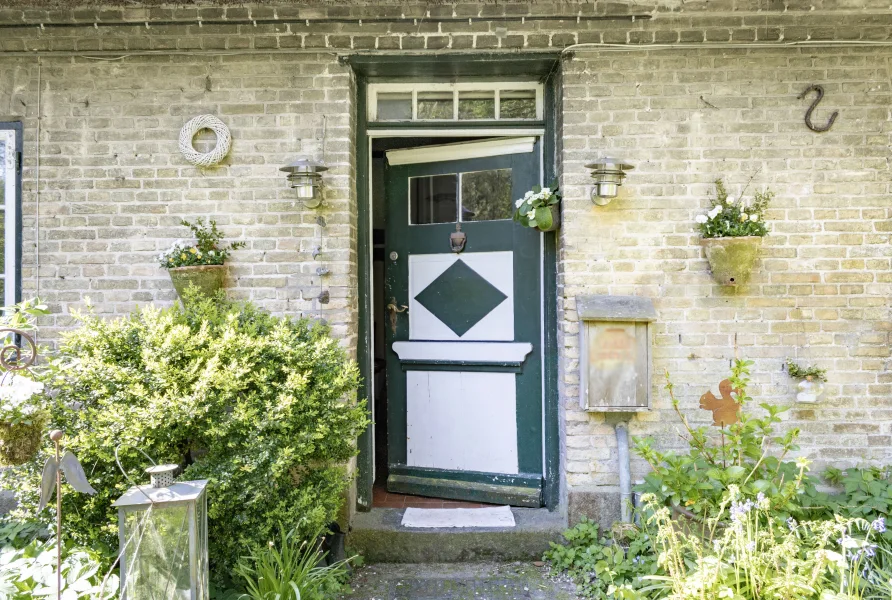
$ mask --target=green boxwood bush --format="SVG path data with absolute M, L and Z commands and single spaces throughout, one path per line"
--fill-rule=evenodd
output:
M 113 555 L 117 550 L 117 518 L 111 503 L 131 485 L 115 465 L 115 448 L 132 482 L 147 483 L 145 452 L 160 463 L 173 462 L 185 467 L 180 479 L 209 479 L 209 547 L 212 570 L 218 580 L 226 577 L 240 557 L 273 539 L 281 524 L 309 537 L 337 517 L 349 479 L 345 466 L 356 453 L 355 439 L 366 423 L 364 403 L 355 400 L 359 372 L 325 326 L 308 321 L 274 317 L 249 304 L 195 297 L 185 308 L 142 308 L 128 318 L 105 320 L 88 313 L 75 315 L 81 326 L 63 336 L 58 354 L 43 378 L 52 390 L 52 426 L 66 430 L 66 446 L 78 455 L 98 495 L 87 496 L 71 492 L 64 495 L 65 530 L 76 542 Z M 33 512 L 37 499 L 37 464 L 2 474 L 17 492 L 23 513 Z

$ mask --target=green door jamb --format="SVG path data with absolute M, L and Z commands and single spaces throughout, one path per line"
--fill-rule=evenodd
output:
M 373 387 L 371 279 L 371 247 L 369 181 L 369 168 L 367 106 L 367 78 L 362 72 L 367 66 L 353 65 L 356 76 L 356 174 L 358 265 L 358 337 L 357 358 L 362 378 L 359 397 L 371 399 Z M 549 510 L 556 510 L 560 502 L 561 463 L 559 452 L 559 407 L 557 365 L 557 329 L 556 232 L 545 233 L 544 291 L 545 349 L 543 356 L 545 440 L 545 475 L 544 502 Z M 557 106 L 555 90 L 559 61 L 556 55 L 552 61 L 544 61 L 541 56 L 530 62 L 530 76 L 542 76 L 545 86 L 544 182 L 549 183 L 556 175 L 554 162 Z M 357 461 L 357 510 L 370 511 L 372 501 L 374 458 L 373 425 L 369 425 L 358 439 L 359 455 Z M 487 77 L 497 58 L 490 63 L 480 61 L 467 68 L 468 75 Z M 438 56 L 439 62 L 472 63 L 479 57 L 462 55 L 454 57 Z M 487 122 L 475 126 L 484 127 L 499 126 L 498 122 Z M 463 129 L 475 128 L 474 123 L 460 123 Z M 367 413 L 371 422 L 373 416 L 371 402 Z

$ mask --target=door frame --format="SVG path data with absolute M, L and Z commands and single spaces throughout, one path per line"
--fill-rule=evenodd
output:
M 536 135 L 542 138 L 542 151 L 540 155 L 542 182 L 550 182 L 555 178 L 556 106 L 555 86 L 559 69 L 559 56 L 554 54 L 529 56 L 524 62 L 526 79 L 538 78 L 544 85 L 544 120 L 516 124 L 494 121 L 439 124 L 424 123 L 400 124 L 369 124 L 367 118 L 368 83 L 399 80 L 395 77 L 379 78 L 384 73 L 406 73 L 407 64 L 424 71 L 431 58 L 412 56 L 369 58 L 347 61 L 353 68 L 356 78 L 356 101 L 354 106 L 356 122 L 356 186 L 357 200 L 358 326 L 357 360 L 361 376 L 359 397 L 368 399 L 369 425 L 358 438 L 356 510 L 371 510 L 374 479 L 374 449 L 373 400 L 374 350 L 372 274 L 372 142 L 377 137 L 482 137 Z M 542 253 L 543 348 L 542 352 L 544 485 L 543 504 L 552 512 L 560 506 L 562 479 L 560 449 L 557 338 L 557 232 L 544 233 Z M 500 56 L 461 55 L 454 57 L 436 57 L 440 66 L 447 61 L 455 63 L 453 72 L 482 79 L 497 76 L 505 64 Z M 512 64 L 517 65 L 516 54 Z M 522 80 L 521 73 L 514 76 Z

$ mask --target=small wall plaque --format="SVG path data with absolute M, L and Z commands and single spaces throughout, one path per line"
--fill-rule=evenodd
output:
M 656 312 L 650 299 L 636 296 L 583 296 L 577 298 L 577 310 L 581 324 L 580 331 L 580 395 L 582 408 L 591 412 L 636 412 L 648 410 L 650 406 L 651 357 L 652 335 L 650 324 L 656 319 Z

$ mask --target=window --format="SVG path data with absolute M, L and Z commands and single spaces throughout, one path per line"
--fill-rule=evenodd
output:
M 0 122 L 0 256 L 2 256 L 2 272 L 0 272 L 0 288 L 4 305 L 11 306 L 18 301 L 21 246 L 20 226 L 21 176 L 22 127 L 20 123 L 8 123 Z
M 543 86 L 535 82 L 464 82 L 460 83 L 412 83 L 370 84 L 369 89 L 368 118 L 370 122 L 482 121 L 534 121 L 543 119 Z
M 417 225 L 460 222 L 504 220 L 512 218 L 513 213 L 512 192 L 512 172 L 510 168 L 452 174 L 415 177 L 409 177 L 410 225 Z

